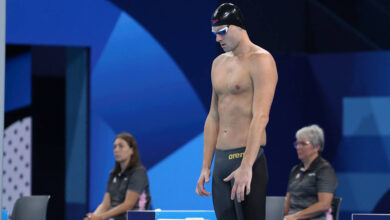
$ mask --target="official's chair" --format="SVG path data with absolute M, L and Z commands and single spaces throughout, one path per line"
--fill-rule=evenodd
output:
M 284 212 L 285 198 L 284 196 L 267 196 L 266 199 L 266 220 L 283 220 L 284 216 Z
M 339 220 L 339 214 L 340 206 L 342 199 L 341 197 L 334 197 L 332 201 L 331 208 L 332 208 L 332 212 L 333 220 Z
M 16 202 L 13 208 L 11 219 L 12 220 L 46 220 L 47 207 L 50 196 L 46 195 L 41 195 L 43 196 L 28 196 L 19 198 Z

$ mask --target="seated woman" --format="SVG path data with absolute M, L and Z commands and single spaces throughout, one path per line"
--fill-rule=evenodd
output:
M 309 219 L 324 220 L 331 216 L 329 212 L 334 194 L 338 184 L 338 181 L 334 170 L 328 161 L 327 161 L 320 156 L 324 149 L 324 136 L 323 131 L 318 125 L 310 125 L 312 126 L 304 127 L 296 132 L 296 141 L 294 145 L 297 151 L 298 158 L 303 162 L 293 167 L 290 173 L 284 212 L 285 216 L 284 220 Z
M 149 183 L 145 168 L 142 165 L 140 161 L 140 157 L 136 141 L 132 135 L 127 133 L 121 133 L 115 138 L 113 151 L 115 159 L 116 160 L 114 169 L 111 171 L 106 190 L 102 203 L 99 205 L 93 213 L 88 213 L 84 220 L 100 220 L 104 219 L 121 220 L 126 220 L 126 210 L 144 210 L 150 208 L 150 202 L 151 198 L 149 192 Z

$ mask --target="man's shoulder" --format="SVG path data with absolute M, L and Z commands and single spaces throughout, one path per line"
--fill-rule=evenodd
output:
M 270 52 L 260 47 L 256 46 L 254 50 L 249 54 L 249 58 L 250 62 L 259 63 L 267 63 L 271 61 L 273 62 L 274 61 L 273 57 Z
M 248 61 L 251 75 L 254 76 L 256 75 L 265 77 L 270 78 L 275 78 L 277 82 L 277 77 L 276 64 L 272 55 L 267 51 L 259 47 L 258 46 L 249 56 Z
M 223 53 L 219 55 L 214 59 L 213 63 L 214 65 L 217 64 L 222 61 L 226 59 L 227 59 L 232 56 L 231 52 L 227 52 Z

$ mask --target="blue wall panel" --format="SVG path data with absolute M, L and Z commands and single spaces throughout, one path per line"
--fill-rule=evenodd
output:
M 29 52 L 17 56 L 11 57 L 6 60 L 5 83 L 5 112 L 6 112 L 29 106 L 31 103 L 31 53 Z

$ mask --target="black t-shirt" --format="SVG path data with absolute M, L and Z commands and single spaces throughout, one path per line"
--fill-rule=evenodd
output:
M 290 194 L 290 207 L 289 214 L 295 213 L 308 207 L 312 205 L 318 201 L 318 193 L 321 192 L 334 193 L 337 187 L 338 183 L 337 177 L 334 170 L 328 161 L 322 158 L 323 157 L 318 156 L 311 164 L 307 170 L 304 170 L 304 167 L 302 163 L 294 166 L 290 173 L 289 181 L 287 190 Z M 325 218 L 325 212 L 316 217 L 311 219 L 321 219 Z
M 110 174 L 110 176 L 107 185 L 106 192 L 110 194 L 111 203 L 111 207 L 115 207 L 120 204 L 125 200 L 127 190 L 136 192 L 140 195 L 133 209 L 134 210 L 143 210 L 150 209 L 150 201 L 151 199 L 149 189 L 149 183 L 145 168 L 142 165 L 129 169 L 122 173 Z M 117 220 L 126 219 L 126 213 L 121 215 L 114 218 L 113 219 Z

